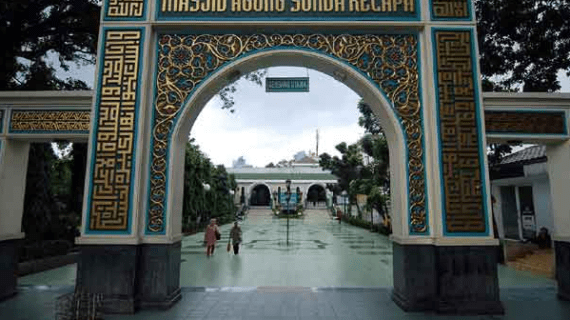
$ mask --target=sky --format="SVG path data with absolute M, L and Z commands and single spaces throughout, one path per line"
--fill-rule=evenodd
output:
M 263 167 L 271 162 L 276 163 L 283 159 L 290 160 L 297 151 L 316 152 L 316 130 L 319 129 L 319 153 L 338 154 L 334 147 L 341 142 L 354 143 L 364 134 L 364 129 L 358 126 L 359 112 L 356 105 L 361 98 L 345 85 L 322 73 L 304 68 L 292 68 L 280 67 L 268 69 L 267 77 L 303 77 L 309 75 L 310 93 L 266 93 L 265 88 L 244 80 L 238 81 L 234 99 L 236 103 L 234 113 L 221 109 L 221 103 L 216 96 L 207 104 L 197 119 L 190 133 L 204 152 L 217 164 L 223 164 L 227 167 L 231 167 L 232 161 L 243 155 L 246 163 L 259 167 Z
M 233 161 L 243 156 L 247 163 L 257 167 L 264 167 L 271 162 L 276 163 L 283 159 L 290 160 L 298 151 L 315 152 L 316 146 L 316 130 L 319 129 L 319 155 L 325 152 L 331 155 L 339 155 L 334 146 L 342 142 L 355 143 L 365 132 L 358 124 L 359 112 L 356 105 L 361 98 L 348 87 L 327 75 L 311 69 L 287 67 L 267 68 L 267 77 L 310 77 L 310 93 L 266 93 L 265 88 L 244 80 L 237 80 L 237 91 L 234 95 L 235 105 L 235 113 L 221 109 L 222 104 L 216 96 L 208 102 L 198 117 L 190 133 L 202 150 L 215 165 L 222 164 L 226 167 L 232 167 Z M 58 75 L 63 78 L 72 76 L 83 80 L 92 87 L 94 80 L 94 66 L 73 67 L 67 73 L 59 68 Z M 570 92 L 570 82 L 563 72 L 558 75 L 563 79 L 561 92 Z

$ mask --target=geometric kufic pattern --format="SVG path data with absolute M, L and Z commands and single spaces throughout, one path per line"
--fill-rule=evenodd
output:
M 12 110 L 9 125 L 9 132 L 14 133 L 59 133 L 63 132 L 84 133 L 88 133 L 90 128 L 90 111 L 80 110 Z
M 564 112 L 544 112 L 522 111 L 485 111 L 485 124 L 487 133 L 505 133 L 528 134 L 567 134 L 566 125 L 566 116 Z
M 437 87 L 441 148 L 446 220 L 446 231 L 451 232 L 486 232 L 486 223 L 482 193 L 484 189 L 481 171 L 479 129 L 477 122 L 477 107 L 474 78 L 475 67 L 473 63 L 472 49 L 473 41 L 470 31 L 435 31 L 435 40 L 437 59 Z
M 144 13 L 145 9 L 146 0 L 108 0 L 107 8 L 106 17 L 113 18 L 142 18 Z
M 205 78 L 223 66 L 248 54 L 274 48 L 297 49 L 308 50 L 329 56 L 348 64 L 362 72 L 386 94 L 404 129 L 408 158 L 409 210 L 410 232 L 417 234 L 428 234 L 426 219 L 425 168 L 421 107 L 419 96 L 418 44 L 416 35 L 279 34 L 254 34 L 190 35 L 166 34 L 159 36 L 158 51 L 157 91 L 155 101 L 153 130 L 151 141 L 152 153 L 151 158 L 150 187 L 148 221 L 146 228 L 147 233 L 163 233 L 164 227 L 168 158 L 170 138 L 177 116 L 188 97 Z
M 94 163 L 92 175 L 92 192 L 91 196 L 89 230 L 116 230 L 126 231 L 129 224 L 130 193 L 132 180 L 136 119 L 136 109 L 141 47 L 142 29 L 132 30 L 105 30 L 105 43 L 99 94 L 98 116 L 95 130 Z
M 470 2 L 467 0 L 432 0 L 432 17 L 435 19 L 461 19 L 470 18 L 470 8 L 469 10 Z

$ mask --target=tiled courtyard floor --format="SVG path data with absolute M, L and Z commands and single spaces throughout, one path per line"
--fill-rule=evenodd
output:
M 405 313 L 391 301 L 389 288 L 334 288 L 273 287 L 191 288 L 187 287 L 182 289 L 182 300 L 170 309 L 165 311 L 141 311 L 134 315 L 108 315 L 103 318 L 109 320 L 148 320 L 217 319 L 221 320 L 304 319 L 325 319 L 354 320 L 363 319 L 408 320 L 430 319 L 453 320 L 497 319 L 514 320 L 568 320 L 570 313 L 570 302 L 557 301 L 554 287 L 524 288 L 501 288 L 501 296 L 506 312 L 505 316 L 450 316 L 427 313 Z M 54 319 L 55 300 L 58 296 L 72 291 L 73 287 L 22 287 L 18 296 L 0 304 L 0 320 L 11 320 Z
M 236 256 L 225 251 L 230 226 L 222 226 L 222 238 L 214 256 L 207 259 L 202 244 L 203 232 L 183 239 L 181 274 L 182 300 L 168 311 L 143 311 L 131 316 L 106 316 L 105 319 L 225 319 L 464 319 L 570 319 L 570 303 L 557 300 L 555 294 L 555 282 L 547 278 L 499 266 L 499 279 L 502 300 L 506 309 L 506 316 L 497 317 L 457 317 L 403 312 L 389 299 L 392 282 L 392 245 L 386 237 L 358 228 L 331 220 L 326 211 L 308 211 L 305 220 L 290 220 L 289 245 L 286 240 L 286 220 L 273 219 L 268 210 L 253 210 L 242 225 L 244 242 L 240 255 Z M 20 292 L 18 296 L 0 304 L 0 319 L 54 319 L 55 298 L 64 293 L 72 291 L 75 277 L 75 264 L 64 267 L 19 278 Z

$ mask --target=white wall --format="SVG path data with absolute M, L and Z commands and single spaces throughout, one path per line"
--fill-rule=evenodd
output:
M 552 211 L 550 197 L 550 186 L 548 178 L 543 179 L 534 181 L 532 185 L 533 189 L 533 198 L 535 210 L 537 233 L 541 227 L 546 227 L 552 235 L 554 228 L 554 220 L 552 215 Z
M 25 237 L 21 231 L 24 203 L 27 169 L 30 144 L 28 141 L 7 140 L 2 140 L 2 145 L 0 151 L 0 241 L 14 239 L 19 239 Z
M 499 231 L 499 237 L 504 238 L 504 233 L 502 220 L 501 203 L 502 201 L 500 191 L 500 186 L 514 186 L 518 187 L 525 186 L 532 186 L 534 208 L 535 214 L 536 231 L 538 232 L 542 226 L 548 228 L 550 234 L 552 234 L 554 229 L 554 221 L 551 200 L 551 193 L 550 182 L 548 176 L 544 174 L 540 174 L 527 177 L 522 177 L 494 180 L 491 182 L 492 186 L 492 193 L 496 200 L 496 202 L 493 207 L 495 216 Z M 525 166 L 525 173 L 527 173 L 527 167 L 532 167 L 536 169 L 545 165 L 540 163 L 540 166 L 535 165 L 529 166 Z M 520 217 L 520 211 L 518 213 Z

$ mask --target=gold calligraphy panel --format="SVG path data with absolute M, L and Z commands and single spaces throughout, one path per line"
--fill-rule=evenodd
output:
M 471 17 L 470 10 L 471 3 L 467 0 L 432 0 L 432 17 L 434 20 L 441 19 L 467 19 Z
M 416 35 L 332 35 L 308 34 L 196 35 L 182 35 L 173 34 L 159 36 L 157 85 L 151 146 L 152 150 L 151 162 L 149 211 L 146 233 L 164 233 L 164 225 L 169 146 L 171 133 L 179 113 L 187 98 L 204 79 L 224 65 L 256 51 L 274 48 L 294 48 L 314 51 L 333 57 L 358 69 L 380 88 L 392 102 L 395 111 L 403 127 L 407 145 L 410 216 L 410 229 L 412 233 L 428 234 L 426 219 L 426 204 L 422 118 L 421 105 L 419 100 L 418 45 Z
M 102 70 L 99 91 L 99 102 L 97 106 L 97 115 L 95 132 L 94 161 L 92 176 L 92 191 L 91 196 L 89 230 L 115 230 L 128 231 L 129 224 L 130 200 L 134 154 L 138 81 L 142 40 L 142 28 L 132 30 L 106 30 L 105 34 L 104 56 L 100 66 Z
M 480 157 L 481 142 L 479 138 L 479 127 L 477 121 L 476 85 L 474 81 L 475 66 L 473 64 L 473 39 L 470 31 L 435 31 L 434 36 L 437 58 L 437 85 L 442 164 L 445 203 L 444 207 L 446 216 L 446 231 L 451 232 L 486 232 L 486 222 L 482 190 L 483 184 Z
M 504 133 L 527 134 L 567 134 L 566 125 L 566 116 L 564 112 L 511 111 L 485 111 L 485 124 L 487 133 Z
M 90 111 L 76 110 L 61 110 L 57 111 L 47 110 L 12 110 L 9 125 L 9 132 L 14 133 L 47 133 L 70 132 L 75 132 L 88 133 L 90 128 Z
M 106 13 L 106 18 L 144 18 L 146 0 L 107 0 Z

